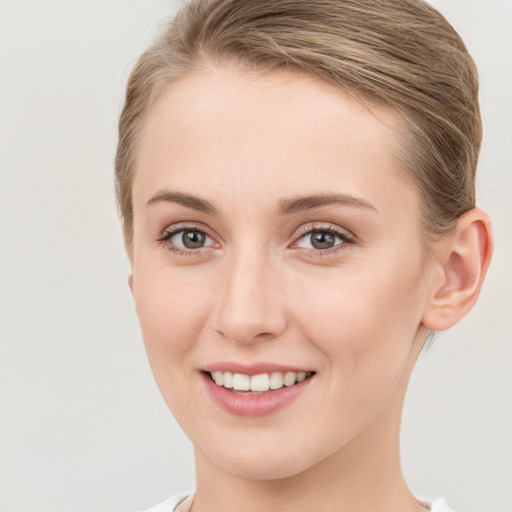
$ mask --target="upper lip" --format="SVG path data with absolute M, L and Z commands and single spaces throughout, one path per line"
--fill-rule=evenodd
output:
M 202 370 L 206 372 L 211 372 L 218 371 L 244 374 L 249 376 L 267 373 L 278 372 L 296 372 L 294 373 L 313 371 L 310 369 L 301 367 L 282 364 L 278 363 L 260 362 L 250 364 L 232 361 L 226 361 L 222 362 L 217 362 L 203 366 Z

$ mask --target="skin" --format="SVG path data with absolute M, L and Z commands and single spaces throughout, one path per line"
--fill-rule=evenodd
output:
M 150 363 L 163 397 L 196 449 L 197 484 L 192 511 L 333 510 L 368 511 L 425 510 L 411 494 L 402 476 L 399 458 L 400 415 L 409 377 L 432 322 L 433 303 L 446 275 L 441 264 L 426 260 L 425 242 L 420 231 L 420 196 L 397 163 L 399 119 L 390 109 L 374 106 L 372 114 L 347 94 L 313 78 L 286 71 L 259 73 L 208 66 L 169 85 L 153 105 L 145 119 L 133 188 L 134 223 L 133 273 L 129 279 Z M 221 409 L 206 393 L 201 370 L 207 364 L 228 360 L 239 362 L 278 362 L 316 372 L 310 385 L 291 403 L 270 415 L 254 418 L 235 416 Z M 344 194 L 344 201 L 286 213 L 277 211 L 285 199 Z M 173 228 L 201 229 L 207 234 L 203 248 L 180 249 L 182 231 L 166 242 L 158 241 Z M 325 250 L 314 249 L 308 231 L 336 229 L 335 247 Z M 190 195 L 208 202 L 217 212 L 202 211 L 168 193 Z M 445 245 L 439 260 L 450 261 Z

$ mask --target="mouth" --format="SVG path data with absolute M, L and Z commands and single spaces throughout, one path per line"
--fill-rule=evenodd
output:
M 256 362 L 249 364 L 231 361 L 213 363 L 201 369 L 202 380 L 210 397 L 214 403 L 230 414 L 243 417 L 258 417 L 267 416 L 289 407 L 298 400 L 304 400 L 312 396 L 310 391 L 316 388 L 315 383 L 317 379 L 317 371 L 309 371 L 304 368 L 269 362 Z
M 289 371 L 274 371 L 270 373 L 262 373 L 254 375 L 249 375 L 241 373 L 235 373 L 228 371 L 217 371 L 205 372 L 216 385 L 237 394 L 250 395 L 257 395 L 292 387 L 312 377 L 315 372 L 309 371 L 301 371 L 297 372 Z

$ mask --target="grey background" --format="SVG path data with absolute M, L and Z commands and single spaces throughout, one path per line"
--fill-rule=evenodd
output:
M 5 0 L 0 2 L 0 504 L 1 512 L 136 511 L 179 491 L 194 490 L 192 447 L 176 425 L 158 393 L 149 370 L 126 281 L 128 269 L 115 210 L 112 177 L 117 117 L 121 107 L 124 84 L 135 59 L 179 2 L 155 0 L 44 0 Z M 512 2 L 508 0 L 439 0 L 434 2 L 463 36 L 480 69 L 485 134 L 478 178 L 479 204 L 492 215 L 497 249 L 480 301 L 470 316 L 450 332 L 441 334 L 432 348 L 423 354 L 413 377 L 405 406 L 402 449 L 405 472 L 414 491 L 424 497 L 443 495 L 458 512 L 512 511 L 512 182 Z

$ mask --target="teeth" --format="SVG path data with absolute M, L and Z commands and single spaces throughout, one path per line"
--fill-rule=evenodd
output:
M 273 372 L 270 374 L 259 374 L 251 376 L 239 373 L 216 371 L 211 373 L 212 380 L 219 386 L 222 386 L 228 389 L 232 389 L 240 391 L 265 392 L 269 390 L 275 390 L 280 389 L 284 386 L 289 387 L 304 380 L 311 375 L 311 372 Z
M 306 372 L 298 372 L 296 378 L 297 382 L 301 382 L 305 379 L 307 375 Z
M 291 385 L 295 384 L 297 374 L 294 372 L 287 372 L 284 377 L 283 380 L 284 385 L 288 387 L 293 386 Z
M 236 373 L 233 376 L 233 389 L 240 391 L 249 391 L 250 389 L 250 378 L 248 375 Z
M 224 373 L 223 380 L 223 385 L 224 387 L 229 389 L 233 388 L 233 374 L 230 372 L 222 372 Z
M 251 382 L 250 387 L 251 391 L 257 391 L 261 392 L 268 391 L 270 383 L 270 378 L 268 374 L 259 374 L 251 377 Z
M 216 371 L 212 373 L 212 376 L 216 384 L 220 386 L 223 386 L 224 378 L 224 373 L 220 371 Z
M 270 389 L 274 389 L 273 390 L 282 388 L 283 386 L 283 374 L 280 372 L 273 372 L 270 377 Z

